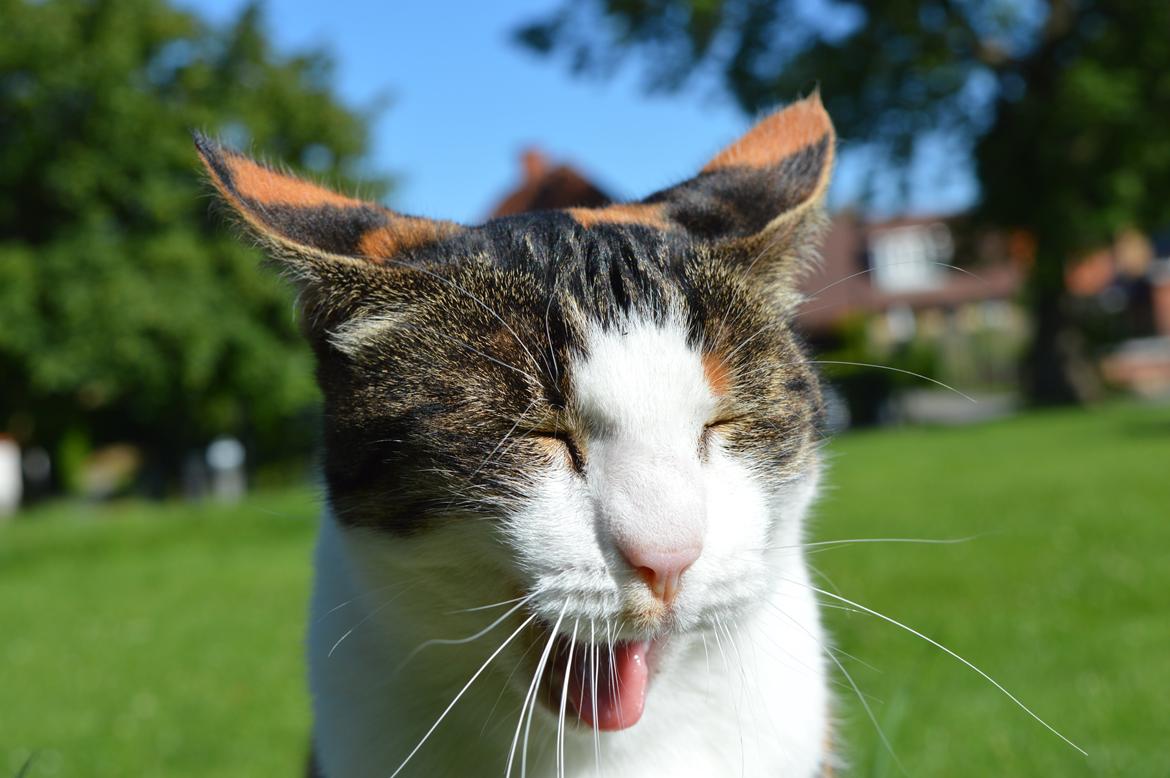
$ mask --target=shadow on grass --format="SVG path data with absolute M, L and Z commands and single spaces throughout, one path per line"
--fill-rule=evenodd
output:
M 1124 437 L 1143 439 L 1170 439 L 1170 417 L 1144 423 L 1129 420 L 1119 425 L 1118 430 Z

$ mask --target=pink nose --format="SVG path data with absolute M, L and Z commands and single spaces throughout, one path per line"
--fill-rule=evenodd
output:
M 619 546 L 621 553 L 652 590 L 655 596 L 669 605 L 676 597 L 680 585 L 681 575 L 700 557 L 701 547 L 696 546 L 689 548 L 664 551 L 632 546 Z

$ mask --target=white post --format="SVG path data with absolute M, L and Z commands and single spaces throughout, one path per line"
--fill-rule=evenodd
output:
M 205 458 L 211 474 L 211 493 L 214 498 L 226 502 L 236 502 L 245 494 L 246 484 L 244 468 L 245 458 L 245 449 L 240 441 L 231 437 L 219 437 L 207 447 Z
M 21 451 L 15 440 L 8 436 L 0 434 L 0 520 L 8 517 L 15 513 L 21 502 L 22 491 Z

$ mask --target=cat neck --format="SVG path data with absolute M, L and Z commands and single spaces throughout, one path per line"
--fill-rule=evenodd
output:
M 672 646 L 663 659 L 670 671 L 655 678 L 643 719 L 635 727 L 598 736 L 580 724 L 566 724 L 564 739 L 566 775 L 583 776 L 601 773 L 609 776 L 763 774 L 812 777 L 824 770 L 828 720 L 822 633 L 802 555 L 794 544 L 774 557 L 779 584 L 756 614 L 728 629 Z M 397 563 L 377 537 L 340 527 L 327 511 L 319 533 L 308 645 L 314 720 L 313 743 L 323 776 L 389 778 L 519 620 L 507 619 L 482 637 L 462 644 L 419 645 L 434 638 L 462 639 L 480 632 L 508 609 L 452 614 L 445 594 L 422 584 L 408 562 Z M 502 654 L 471 684 L 401 773 L 405 775 L 503 773 L 517 732 L 517 722 L 531 670 L 513 668 L 522 648 Z M 557 716 L 538 703 L 533 716 L 526 754 L 528 776 L 556 775 Z M 508 600 L 506 588 L 494 601 L 487 583 L 474 593 L 479 603 Z M 514 769 L 518 775 L 525 734 L 521 730 Z

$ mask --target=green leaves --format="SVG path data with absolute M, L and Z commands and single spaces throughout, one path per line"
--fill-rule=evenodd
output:
M 201 178 L 189 131 L 196 128 L 316 166 L 315 172 L 343 185 L 367 147 L 366 116 L 338 101 L 329 88 L 329 61 L 317 52 L 286 57 L 271 50 L 254 7 L 222 31 L 159 0 L 50 0 L 38 3 L 0 0 L 0 192 L 0 330 L 0 431 L 18 417 L 29 441 L 54 447 L 70 428 L 84 429 L 95 443 L 128 439 L 145 443 L 166 460 L 221 433 L 245 434 L 262 451 L 286 453 L 288 419 L 303 416 L 316 400 L 310 357 L 297 332 L 290 289 L 262 265 L 261 253 L 240 244 L 223 214 L 212 214 L 210 188 Z M 362 192 L 382 195 L 387 182 L 366 180 Z M 303 425 L 291 449 L 304 451 L 311 441 Z

